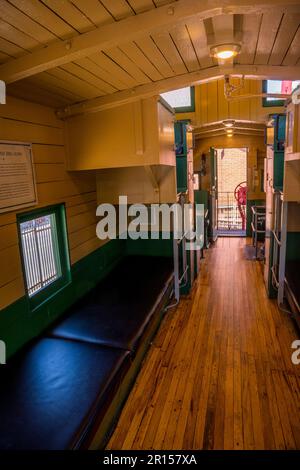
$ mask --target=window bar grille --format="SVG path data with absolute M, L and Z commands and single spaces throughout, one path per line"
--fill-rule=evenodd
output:
M 57 267 L 55 261 L 54 248 L 51 222 L 51 216 L 46 216 L 20 224 L 21 232 L 21 237 L 24 256 L 24 262 L 27 284 L 28 293 L 30 297 L 39 290 L 54 281 L 58 276 Z

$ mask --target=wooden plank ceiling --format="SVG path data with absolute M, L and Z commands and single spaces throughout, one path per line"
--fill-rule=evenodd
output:
M 75 103 L 112 94 L 185 74 L 204 70 L 219 64 L 209 56 L 209 46 L 223 39 L 225 34 L 227 38 L 233 40 L 238 37 L 242 47 L 241 52 L 235 60 L 235 64 L 246 65 L 300 66 L 300 13 L 282 9 L 275 9 L 272 13 L 226 14 L 202 20 L 197 17 L 192 17 L 163 29 L 136 36 L 135 40 L 121 42 L 118 46 L 112 47 L 44 71 L 8 85 L 8 90 L 10 94 L 55 107 L 62 107 Z M 102 27 L 158 8 L 165 4 L 176 5 L 177 1 L 167 0 L 0 0 L 0 64 L 8 63 L 44 48 L 47 55 L 47 47 L 62 41 L 66 41 Z

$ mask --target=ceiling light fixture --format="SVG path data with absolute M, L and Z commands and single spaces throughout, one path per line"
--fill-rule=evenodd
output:
M 227 128 L 231 128 L 234 127 L 235 123 L 235 120 L 233 119 L 227 119 L 222 121 L 223 125 Z
M 210 52 L 212 57 L 223 60 L 229 59 L 234 57 L 238 54 L 240 53 L 241 48 L 239 44 L 220 44 L 222 45 L 218 45 L 211 47 Z

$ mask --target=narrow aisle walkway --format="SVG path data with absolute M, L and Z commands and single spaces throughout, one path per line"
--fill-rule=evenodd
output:
M 276 301 L 270 301 L 266 295 L 259 263 L 244 259 L 243 251 L 246 240 L 237 238 L 221 238 L 206 254 L 206 258 L 202 264 L 201 276 L 190 296 L 182 299 L 176 310 L 169 311 L 150 349 L 137 381 L 124 408 L 117 427 L 108 445 L 108 449 L 289 449 L 300 448 L 300 366 L 293 365 L 291 343 L 300 336 L 290 319 L 277 309 Z

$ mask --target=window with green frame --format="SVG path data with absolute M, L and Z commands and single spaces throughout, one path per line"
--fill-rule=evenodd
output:
M 31 310 L 35 309 L 45 302 L 70 282 L 71 278 L 65 212 L 65 208 L 63 204 L 43 208 L 18 215 L 17 219 L 19 238 L 19 243 L 24 277 L 27 294 Z
M 172 107 L 173 107 L 176 113 L 186 113 L 195 111 L 195 87 L 186 87 L 183 88 L 164 93 L 161 94 L 162 98 Z
M 297 87 L 300 83 L 300 81 L 265 80 L 264 80 L 262 82 L 262 92 L 265 93 L 285 94 L 290 95 Z M 284 106 L 286 100 L 270 97 L 262 97 L 262 103 L 263 107 L 273 107 Z

